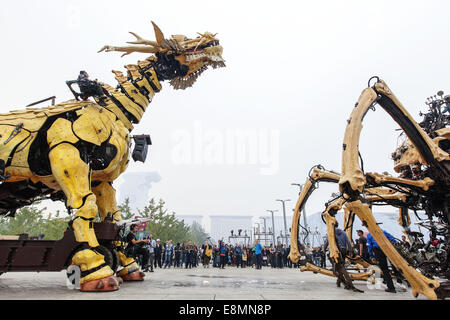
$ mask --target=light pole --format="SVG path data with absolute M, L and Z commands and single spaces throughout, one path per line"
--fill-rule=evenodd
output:
M 276 212 L 279 210 L 266 210 L 270 212 L 271 212 L 272 222 L 272 228 L 273 242 L 274 246 L 276 246 L 275 235 L 274 217 L 274 212 Z
M 305 207 L 304 206 L 302 212 L 305 228 L 307 230 L 308 230 L 307 219 L 305 209 Z M 299 195 L 301 194 L 304 184 L 292 183 L 290 184 L 293 185 L 299 186 L 300 190 L 299 191 Z M 309 234 L 308 234 L 306 239 L 307 241 L 308 244 L 310 240 L 309 238 Z
M 267 233 L 268 235 L 267 231 L 266 224 L 266 219 L 268 219 L 268 217 L 261 217 L 259 218 L 264 220 L 264 244 L 267 245 Z
M 285 202 L 290 201 L 292 200 L 288 199 L 284 200 L 279 199 L 275 200 L 278 201 L 282 202 L 283 211 L 284 223 L 284 233 L 285 237 L 287 237 L 287 228 L 286 219 L 285 206 Z M 287 239 L 285 239 L 284 243 L 285 241 L 287 245 Z
M 257 225 L 257 229 L 255 226 L 255 231 L 257 231 L 253 233 L 255 234 L 254 240 L 256 241 L 257 238 L 259 241 L 260 237 L 260 223 L 254 223 Z M 257 235 L 258 237 L 255 236 Z

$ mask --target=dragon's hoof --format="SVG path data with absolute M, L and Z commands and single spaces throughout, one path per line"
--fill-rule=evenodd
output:
M 135 272 L 121 276 L 120 276 L 123 280 L 124 281 L 143 281 L 145 276 L 144 272 L 140 271 L 135 271 Z
M 81 285 L 80 291 L 85 292 L 101 292 L 114 291 L 118 290 L 122 281 L 123 280 L 114 276 L 107 276 L 109 277 L 89 281 L 82 284 Z

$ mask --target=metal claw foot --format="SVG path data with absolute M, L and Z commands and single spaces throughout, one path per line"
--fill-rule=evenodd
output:
M 122 284 L 122 279 L 118 278 L 114 276 L 110 276 L 105 278 L 88 281 L 82 284 L 81 285 L 80 291 L 85 292 L 96 292 L 115 291 L 119 289 L 121 282 Z
M 124 281 L 143 281 L 145 276 L 145 273 L 141 271 L 135 271 L 135 272 L 121 276 L 120 276 L 123 280 Z

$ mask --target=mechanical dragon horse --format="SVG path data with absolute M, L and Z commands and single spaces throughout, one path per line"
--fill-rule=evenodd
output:
M 94 97 L 95 101 L 75 99 L 45 108 L 29 108 L 0 115 L 0 214 L 13 216 L 17 209 L 30 204 L 35 200 L 44 197 L 64 201 L 67 208 L 77 210 L 70 224 L 80 248 L 72 257 L 71 263 L 81 269 L 81 291 L 106 291 L 117 290 L 122 280 L 142 280 L 143 274 L 134 260 L 118 250 L 121 269 L 115 274 L 97 249 L 99 245 L 92 222 L 99 212 L 102 221 L 118 222 L 122 218 L 116 204 L 115 191 L 111 184 L 126 168 L 129 162 L 130 133 L 134 125 L 140 122 L 145 111 L 156 93 L 162 89 L 160 82 L 168 80 L 175 89 L 183 89 L 192 86 L 201 73 L 209 67 L 217 68 L 225 66 L 222 56 L 222 48 L 214 34 L 206 32 L 191 40 L 183 35 L 174 35 L 167 40 L 157 25 L 152 22 L 157 41 L 146 40 L 134 33 L 136 40 L 123 47 L 105 46 L 99 52 L 118 51 L 126 55 L 134 52 L 152 54 L 143 61 L 125 66 L 127 75 L 119 71 L 113 71 L 118 84 L 116 88 L 99 82 L 106 97 Z

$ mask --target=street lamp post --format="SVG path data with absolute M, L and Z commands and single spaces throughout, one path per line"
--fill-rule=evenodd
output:
M 284 200 L 279 199 L 275 200 L 278 201 L 282 202 L 283 211 L 284 225 L 284 234 L 285 238 L 283 238 L 285 243 L 286 245 L 287 243 L 287 228 L 286 219 L 285 206 L 285 202 L 290 201 L 292 200 L 288 199 Z
M 273 240 L 273 244 L 276 245 L 275 237 L 275 233 L 274 218 L 274 212 L 276 212 L 279 210 L 266 210 L 270 212 L 271 212 L 272 222 L 272 230 Z
M 305 228 L 307 230 L 308 230 L 307 219 L 306 214 L 304 206 L 302 212 Z M 293 185 L 299 186 L 300 190 L 299 191 L 299 195 L 301 194 L 304 184 L 292 183 L 290 184 Z M 308 234 L 306 239 L 307 241 L 308 244 L 310 240 L 309 238 L 309 234 Z
M 260 223 L 256 223 L 257 227 L 257 229 L 255 226 L 255 231 L 257 232 L 254 232 L 255 236 L 255 237 L 254 236 L 256 242 L 256 239 L 260 240 Z M 256 237 L 257 234 L 258 237 Z
M 268 219 L 268 217 L 261 217 L 259 218 L 264 220 L 264 245 L 267 245 L 267 232 L 266 223 L 266 219 Z

